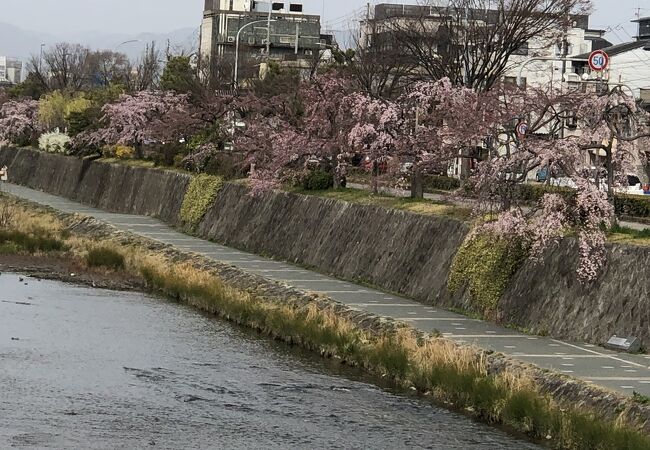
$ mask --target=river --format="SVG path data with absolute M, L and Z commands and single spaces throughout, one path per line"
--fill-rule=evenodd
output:
M 423 400 L 396 395 L 371 384 L 356 371 L 268 339 L 185 306 L 141 294 L 106 291 L 26 278 L 22 281 L 16 274 L 1 274 L 0 285 L 0 448 L 130 449 L 141 448 L 209 449 L 423 448 L 440 449 L 537 449 L 498 430 L 435 406 Z

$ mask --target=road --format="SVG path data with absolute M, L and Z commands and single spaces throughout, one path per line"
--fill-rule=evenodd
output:
M 283 262 L 274 260 L 186 235 L 151 217 L 110 213 L 59 197 L 47 194 L 17 185 L 6 185 L 11 194 L 69 213 L 78 213 L 92 216 L 127 231 L 171 245 L 183 251 L 193 252 L 294 287 L 323 293 L 340 302 L 359 309 L 406 322 L 424 331 L 438 331 L 448 338 L 510 355 L 516 358 L 630 395 L 635 392 L 650 396 L 650 356 L 621 354 L 590 344 L 563 341 L 546 337 L 528 335 L 484 321 L 470 318 L 438 307 L 425 305 L 412 300 L 333 278 Z

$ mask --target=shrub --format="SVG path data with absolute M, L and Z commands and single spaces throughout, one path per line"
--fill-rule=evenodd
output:
M 516 186 L 515 197 L 520 201 L 528 203 L 538 202 L 546 193 L 555 193 L 561 195 L 565 200 L 569 200 L 575 193 L 575 190 L 567 187 L 550 186 L 541 184 L 520 184 Z
M 86 258 L 87 264 L 91 267 L 103 267 L 115 270 L 120 270 L 125 268 L 125 259 L 122 254 L 108 247 L 98 247 L 90 250 Z
M 528 253 L 527 249 L 518 239 L 507 239 L 491 235 L 473 235 L 461 246 L 452 263 L 448 285 L 450 292 L 455 293 L 467 283 L 471 299 L 478 311 L 488 315 L 496 310 L 498 303 L 506 288 L 512 276 L 524 261 Z
M 0 230 L 0 247 L 2 247 L 4 253 L 15 253 L 23 251 L 30 253 L 41 252 L 60 251 L 64 249 L 64 245 L 62 241 L 41 230 L 36 230 L 32 233 L 28 233 L 19 231 Z
M 650 217 L 650 196 L 616 195 L 614 203 L 616 215 L 625 215 L 635 217 L 640 217 L 645 218 Z
M 153 161 L 156 166 L 171 167 L 175 165 L 179 158 L 184 158 L 187 153 L 186 147 L 177 143 L 159 144 L 155 147 L 148 158 Z
M 325 190 L 333 187 L 333 177 L 331 173 L 321 170 L 317 170 L 315 171 L 311 171 L 304 176 L 301 181 L 302 187 L 305 190 Z
M 193 228 L 197 226 L 203 218 L 212 204 L 223 184 L 223 178 L 204 174 L 200 174 L 193 178 L 187 190 L 181 207 L 180 216 L 183 223 Z
M 122 160 L 133 159 L 135 156 L 135 150 L 133 147 L 121 145 L 119 145 L 115 147 L 114 151 L 115 157 Z
M 460 180 L 450 177 L 446 176 L 432 175 L 424 175 L 423 180 L 424 190 L 445 190 L 449 191 L 459 189 L 461 186 Z
M 45 133 L 40 136 L 39 141 L 39 147 L 40 149 L 49 153 L 66 153 L 69 146 L 71 140 L 69 136 L 58 132 L 54 132 L 50 133 Z

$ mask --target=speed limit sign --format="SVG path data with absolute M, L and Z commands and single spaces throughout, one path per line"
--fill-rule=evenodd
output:
M 529 127 L 528 123 L 524 122 L 519 122 L 516 127 L 516 132 L 519 138 L 523 138 L 527 135 Z
M 608 67 L 609 61 L 609 57 L 607 53 L 601 50 L 596 50 L 591 53 L 588 60 L 590 68 L 594 71 L 599 72 L 604 71 Z

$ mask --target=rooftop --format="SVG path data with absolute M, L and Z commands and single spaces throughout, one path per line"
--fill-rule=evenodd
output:
M 650 42 L 648 41 L 639 40 L 639 41 L 628 42 L 622 44 L 612 45 L 608 47 L 602 48 L 609 56 L 613 56 L 624 53 L 641 48 L 650 49 Z M 574 58 L 587 60 L 591 52 L 585 53 L 572 57 Z

